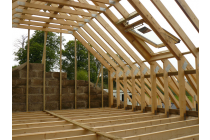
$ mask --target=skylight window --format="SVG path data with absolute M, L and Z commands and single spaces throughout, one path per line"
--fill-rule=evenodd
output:
M 161 44 L 163 43 L 155 33 L 156 32 L 152 31 L 148 25 L 144 24 L 145 25 L 142 25 L 134 27 L 134 29 L 132 29 L 132 31 L 138 34 L 142 37 L 146 39 L 149 39 L 152 43 L 157 44 Z
M 142 40 L 148 43 L 156 48 L 160 48 L 165 46 L 165 45 L 156 34 L 150 27 L 150 26 L 146 24 L 143 22 L 144 23 L 139 23 L 139 21 L 137 21 L 136 24 L 134 22 L 133 26 L 129 24 L 128 29 L 125 30 L 136 36 Z M 171 34 L 167 31 L 163 29 L 165 32 L 165 33 L 169 38 L 173 40 L 175 44 L 180 42 L 180 40 Z

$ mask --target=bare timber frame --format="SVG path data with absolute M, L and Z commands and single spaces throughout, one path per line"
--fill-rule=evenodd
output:
M 119 0 L 33 0 L 12 0 L 12 28 L 28 29 L 27 63 L 26 94 L 26 112 L 28 112 L 29 76 L 29 58 L 30 36 L 30 30 L 39 30 L 44 31 L 44 45 L 42 63 L 44 65 L 43 80 L 43 112 L 35 112 L 35 116 L 25 113 L 13 113 L 13 140 L 26 139 L 69 139 L 91 139 L 106 138 L 116 140 L 133 140 L 137 139 L 146 140 L 147 138 L 154 139 L 163 135 L 159 140 L 171 139 L 175 138 L 180 139 L 198 139 L 199 115 L 199 49 L 187 35 L 172 15 L 160 0 L 150 0 L 180 38 L 176 37 L 161 27 L 157 20 L 153 17 L 140 0 L 130 0 L 126 1 L 136 10 L 132 13 L 129 13 Z M 54 111 L 53 112 L 45 110 L 46 46 L 47 35 L 48 32 L 53 32 L 60 33 L 60 110 Z M 72 116 L 66 111 L 62 109 L 62 34 L 69 34 L 75 37 L 75 110 L 72 110 Z M 77 109 L 77 40 L 88 50 L 88 110 L 83 110 Z M 101 84 L 102 92 L 102 109 L 95 109 L 91 108 L 90 72 L 90 54 L 100 61 L 101 66 L 96 84 L 96 87 L 101 74 Z M 138 35 L 130 30 L 145 23 L 157 36 L 163 42 L 160 44 L 156 44 Z M 175 0 L 178 5 L 197 31 L 199 33 L 199 21 L 191 9 L 184 0 Z M 109 108 L 104 107 L 103 78 L 103 66 L 108 70 L 108 78 Z M 143 61 L 110 24 L 110 21 L 145 60 Z M 191 54 L 195 59 L 195 70 L 185 57 L 186 54 Z M 189 51 L 184 53 L 180 51 L 176 44 L 182 41 Z M 113 100 L 113 82 L 116 82 L 117 101 L 115 107 Z M 154 53 L 151 47 L 159 48 L 164 46 L 167 50 L 162 52 Z M 120 94 L 120 88 L 124 93 L 124 105 L 121 107 Z M 169 58 L 176 58 L 178 65 L 178 70 L 169 60 Z M 140 15 L 142 19 L 129 25 L 130 20 Z M 119 20 L 111 8 L 116 9 L 123 18 Z M 173 111 L 170 106 L 172 101 L 177 109 Z M 93 118 L 83 119 L 86 115 L 90 116 Z M 148 128 L 148 133 L 145 132 L 142 127 Z M 162 66 L 157 63 L 158 59 L 162 62 Z M 51 131 L 58 135 L 54 138 Z M 162 130 L 155 132 L 156 128 L 161 128 Z M 137 135 L 133 133 L 135 131 L 143 135 Z M 152 122 L 157 125 L 148 126 Z M 149 62 L 150 68 L 144 63 Z M 128 105 L 127 99 L 132 105 Z M 162 103 L 166 106 L 162 109 Z M 46 113 L 55 117 L 49 117 Z M 65 130 L 65 132 L 57 131 L 58 130 Z M 164 128 L 170 127 L 168 131 Z M 130 56 L 135 62 L 132 61 L 129 57 Z M 198 106 L 196 112 L 196 103 Z M 185 92 L 189 93 L 188 97 Z M 41 123 L 44 119 L 45 123 Z M 76 128 L 82 129 L 72 130 Z M 189 111 L 185 109 L 188 107 Z M 189 116 L 197 118 L 190 118 Z M 20 120 L 25 118 L 27 120 Z

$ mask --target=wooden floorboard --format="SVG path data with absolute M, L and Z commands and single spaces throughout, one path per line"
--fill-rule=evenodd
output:
M 100 132 L 104 132 L 108 137 L 108 135 L 122 139 L 131 140 L 141 139 L 142 140 L 156 140 L 158 137 L 158 140 L 174 139 L 181 140 L 190 140 L 197 139 L 198 135 L 193 134 L 198 134 L 199 122 L 198 117 L 187 117 L 187 120 L 183 120 L 179 115 L 170 115 L 169 119 L 165 114 L 161 113 L 155 115 L 150 112 L 142 113 L 139 111 L 133 112 L 135 111 L 121 109 L 111 108 L 106 108 L 102 109 L 96 108 L 94 109 L 87 109 L 65 110 L 60 110 L 50 111 L 53 113 L 68 119 L 73 120 L 84 126 L 92 128 Z M 55 140 L 101 140 L 108 139 L 103 136 L 99 136 L 93 131 L 86 130 L 74 124 L 69 123 L 61 118 L 57 118 L 57 116 L 47 114 L 46 112 L 42 112 L 38 112 L 22 113 L 13 113 L 12 121 L 12 136 L 13 140 L 36 140 L 40 139 Z

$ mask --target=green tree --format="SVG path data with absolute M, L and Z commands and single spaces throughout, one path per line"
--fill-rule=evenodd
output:
M 59 51 L 60 43 L 60 36 L 58 36 L 54 33 L 50 32 L 47 33 L 46 50 L 46 71 L 53 71 L 59 59 L 57 52 Z M 44 44 L 44 32 L 42 31 L 35 31 L 30 40 L 29 57 L 29 62 L 32 63 L 41 63 L 42 61 L 43 50 Z M 16 56 L 15 60 L 20 62 L 18 63 L 21 64 L 22 64 L 26 62 L 27 60 L 27 48 L 28 42 L 27 40 L 25 47 L 22 48 L 22 47 L 18 49 L 18 51 L 13 54 Z M 64 38 L 63 41 L 65 40 Z
M 81 70 L 77 72 L 77 80 L 83 80 L 88 81 L 88 72 L 84 70 Z
M 73 80 L 75 76 L 75 41 L 70 41 L 63 47 L 66 49 L 62 50 L 63 59 L 62 57 L 62 67 L 63 71 L 67 73 L 67 78 L 71 80 Z M 78 41 L 77 42 L 77 73 L 81 71 L 85 71 L 87 74 L 88 72 L 88 52 L 86 48 Z M 95 83 L 97 79 L 98 72 L 100 67 L 100 63 L 91 53 L 90 56 L 90 74 L 91 72 L 90 78 L 91 82 Z M 83 75 L 85 73 L 83 72 L 82 72 Z M 79 78 L 79 75 L 78 76 Z

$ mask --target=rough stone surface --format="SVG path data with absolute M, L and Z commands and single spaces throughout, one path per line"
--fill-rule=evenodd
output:
M 29 72 L 29 86 L 28 105 L 29 111 L 43 111 L 43 64 L 31 63 L 29 67 L 30 71 Z M 26 74 L 27 67 L 25 63 L 13 69 L 12 74 L 12 112 L 26 112 Z M 46 72 L 46 77 L 45 100 L 45 110 L 59 110 L 60 106 L 60 72 Z M 75 80 L 67 80 L 67 74 L 62 72 L 62 109 L 75 109 Z M 84 108 L 88 108 L 89 106 L 88 81 L 77 80 L 77 109 Z M 91 102 L 90 104 L 91 108 L 97 108 L 102 107 L 102 93 L 101 95 L 102 90 L 98 87 L 94 87 L 94 83 L 90 83 L 90 96 Z M 109 97 L 108 93 L 104 91 L 103 97 L 104 101 L 104 107 L 108 107 L 108 101 Z M 114 104 L 116 104 L 116 98 L 114 98 Z

